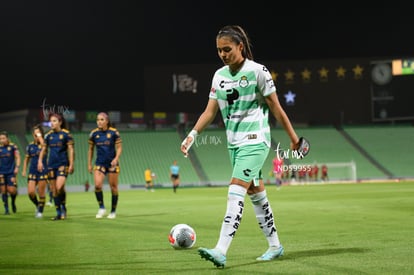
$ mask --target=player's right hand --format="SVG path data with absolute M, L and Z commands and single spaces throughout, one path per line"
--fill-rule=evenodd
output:
M 183 152 L 184 156 L 184 157 L 188 157 L 188 152 L 191 147 L 193 144 L 198 134 L 199 133 L 195 130 L 192 130 L 188 135 L 183 141 L 181 144 L 181 151 Z

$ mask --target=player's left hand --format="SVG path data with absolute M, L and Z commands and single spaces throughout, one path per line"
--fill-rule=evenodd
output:
M 296 151 L 298 152 L 298 157 L 302 159 L 303 158 L 308 154 L 310 149 L 310 145 L 309 141 L 305 138 L 304 137 L 300 137 L 299 140 L 298 144 L 297 142 L 297 147 Z

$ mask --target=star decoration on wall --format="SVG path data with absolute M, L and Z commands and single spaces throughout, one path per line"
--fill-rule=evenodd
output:
M 358 64 L 352 69 L 354 73 L 354 78 L 356 79 L 360 79 L 362 78 L 363 68 Z
M 323 67 L 318 71 L 320 76 L 320 77 L 322 80 L 326 80 L 328 77 L 329 70 L 328 70 L 324 67 Z
M 309 71 L 306 67 L 301 73 L 301 74 L 303 81 L 310 81 L 311 77 L 311 71 Z
M 336 72 L 338 79 L 343 79 L 345 78 L 346 70 L 346 69 L 341 66 L 340 67 L 336 69 Z
M 292 106 L 290 105 L 294 105 L 295 101 L 296 94 L 289 90 L 288 93 L 284 94 L 286 104 Z
M 289 69 L 285 74 L 286 81 L 293 81 L 294 79 L 294 75 L 295 73 Z
M 277 72 L 276 74 L 276 72 L 272 70 L 271 73 L 272 78 L 275 82 L 277 80 L 278 74 Z

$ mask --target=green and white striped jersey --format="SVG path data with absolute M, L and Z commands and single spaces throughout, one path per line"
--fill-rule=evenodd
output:
M 209 98 L 217 100 L 226 130 L 227 139 L 229 148 L 234 148 L 249 144 L 256 144 L 264 142 L 270 147 L 271 142 L 270 129 L 268 121 L 269 109 L 263 98 L 277 91 L 274 82 L 270 73 L 265 66 L 248 59 L 246 59 L 241 69 L 234 75 L 231 74 L 228 66 L 224 66 L 216 71 L 213 78 Z

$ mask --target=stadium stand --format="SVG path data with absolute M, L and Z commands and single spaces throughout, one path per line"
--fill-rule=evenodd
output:
M 231 177 L 231 172 L 232 170 L 227 149 L 227 141 L 224 129 L 207 129 L 198 136 L 196 141 L 191 149 L 190 154 L 196 154 L 208 179 L 208 183 L 213 185 L 216 184 L 228 184 Z
M 125 185 L 144 186 L 144 171 L 148 166 L 156 173 L 155 186 L 170 187 L 169 168 L 175 158 L 180 165 L 181 185 L 202 185 L 206 184 L 215 185 L 228 184 L 231 174 L 231 166 L 226 148 L 227 143 L 224 129 L 206 129 L 197 139 L 190 152 L 190 158 L 184 158 L 179 149 L 182 138 L 177 131 L 172 130 L 134 131 L 127 131 L 120 133 L 123 140 L 123 153 L 121 159 L 121 165 L 120 184 Z M 414 135 L 414 128 L 410 126 L 384 126 L 380 127 L 366 126 L 367 127 L 346 127 L 341 130 L 331 127 L 307 128 L 296 128 L 298 134 L 307 137 L 311 144 L 311 152 L 303 159 L 296 159 L 291 156 L 290 163 L 294 165 L 299 165 L 355 162 L 358 180 L 397 178 L 414 178 L 412 166 L 414 162 L 414 154 L 410 154 L 410 148 Z M 93 176 L 87 172 L 88 132 L 77 132 L 73 134 L 75 141 L 75 173 L 68 178 L 67 185 L 78 186 L 84 184 L 86 180 L 93 183 Z M 289 139 L 283 129 L 275 127 L 272 131 L 272 147 L 263 169 L 263 176 L 266 182 L 274 183 L 272 172 L 272 160 L 275 156 L 275 150 L 278 142 L 281 150 L 286 151 L 289 147 Z M 23 161 L 25 147 L 16 135 L 10 134 L 11 140 L 19 145 Z M 329 171 L 330 179 L 340 178 L 333 171 Z M 26 136 L 27 142 L 33 140 L 29 132 Z M 22 183 L 23 178 L 19 175 L 18 181 Z M 206 179 L 202 179 L 201 174 L 205 175 Z M 196 157 L 198 162 L 193 161 Z
M 361 145 L 369 156 L 371 156 L 384 168 L 391 173 L 391 178 L 414 178 L 414 171 L 413 167 L 414 161 L 414 154 L 412 149 L 412 145 L 414 138 L 414 128 L 410 125 L 400 125 L 402 126 L 350 127 L 343 128 L 357 143 Z
M 157 175 L 154 182 L 155 186 L 160 184 L 170 186 L 172 186 L 169 176 L 169 168 L 175 159 L 177 160 L 180 170 L 181 185 L 188 184 L 197 185 L 201 183 L 189 159 L 184 158 L 180 150 L 181 139 L 176 131 L 139 131 L 137 132 L 125 132 L 120 134 L 123 140 L 122 171 L 120 177 L 120 183 L 135 184 L 139 184 L 144 185 L 144 171 L 148 166 Z

